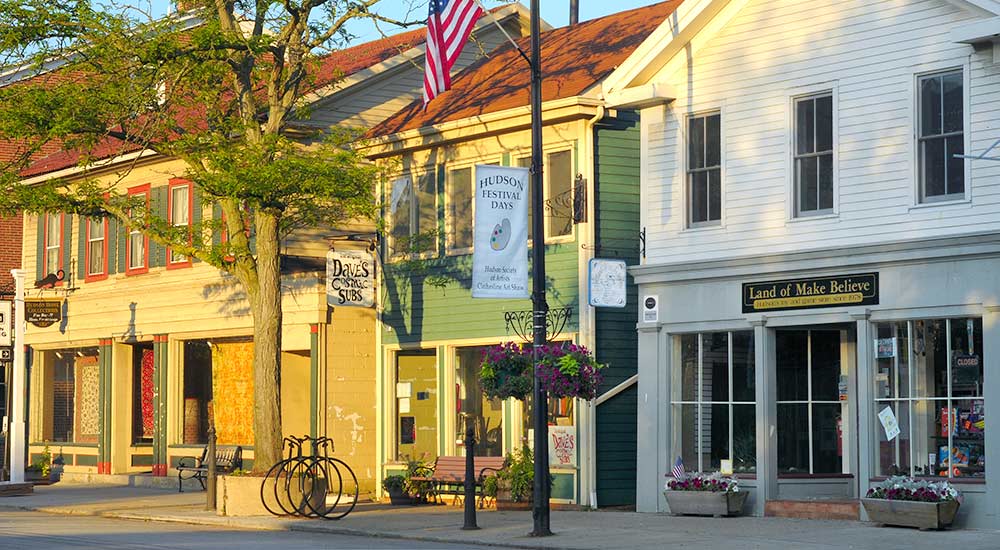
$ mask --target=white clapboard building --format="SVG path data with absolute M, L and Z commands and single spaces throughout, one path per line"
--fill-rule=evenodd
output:
M 686 471 L 732 470 L 751 495 L 746 510 L 759 515 L 815 511 L 816 500 L 826 500 L 832 515 L 859 516 L 857 499 L 886 476 L 901 474 L 953 482 L 965 496 L 957 522 L 972 526 L 995 525 L 1000 511 L 1000 444 L 987 434 L 986 412 L 993 416 L 1000 398 L 1000 161 L 960 157 L 981 154 L 1000 138 L 1000 2 L 988 0 L 844 0 L 688 0 L 604 83 L 605 97 L 612 106 L 641 111 L 643 259 L 631 268 L 646 308 L 639 317 L 638 510 L 666 511 L 662 484 L 679 456 Z

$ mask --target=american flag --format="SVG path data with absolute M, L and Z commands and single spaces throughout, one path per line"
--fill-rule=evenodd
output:
M 484 12 L 477 0 L 430 0 L 427 31 L 425 65 L 424 92 L 424 106 L 437 95 L 451 88 L 450 73 L 475 23 Z
M 684 479 L 686 476 L 681 456 L 678 456 L 675 463 L 671 469 L 671 473 L 675 479 Z

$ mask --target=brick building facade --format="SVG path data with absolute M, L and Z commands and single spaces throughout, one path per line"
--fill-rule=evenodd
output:
M 21 266 L 21 252 L 23 230 L 22 225 L 22 218 L 20 214 L 12 217 L 0 217 L 0 296 L 14 293 L 13 280 L 10 274 L 10 270 Z

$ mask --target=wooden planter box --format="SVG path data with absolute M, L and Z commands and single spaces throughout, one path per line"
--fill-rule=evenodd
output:
M 501 487 L 497 489 L 496 502 L 496 507 L 497 511 L 520 511 L 531 510 L 533 505 L 532 495 L 529 493 L 526 499 L 519 501 L 513 501 L 511 497 L 511 493 L 509 489 Z
M 742 514 L 744 504 L 748 495 L 747 491 L 735 492 L 679 491 L 668 490 L 663 492 L 670 508 L 670 513 L 674 515 L 710 515 L 715 517 L 732 516 L 737 516 Z
M 863 498 L 862 503 L 870 521 L 887 525 L 915 527 L 922 529 L 941 529 L 951 526 L 957 513 L 959 506 L 957 501 L 945 501 L 936 503 Z

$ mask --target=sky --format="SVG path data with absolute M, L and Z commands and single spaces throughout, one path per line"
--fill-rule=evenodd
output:
M 653 4 L 663 0 L 579 0 L 580 20 L 583 21 L 638 7 Z M 377 12 L 393 18 L 406 18 L 409 7 L 415 6 L 408 18 L 413 19 L 422 19 L 426 17 L 426 0 L 382 0 L 376 7 Z M 569 0 L 540 0 L 541 8 L 540 17 L 554 27 L 560 27 L 568 24 L 569 14 Z M 355 44 L 380 38 L 381 32 L 370 25 L 359 24 L 352 27 L 351 31 L 356 37 Z M 165 13 L 171 0 L 142 0 L 139 4 L 151 1 L 154 13 Z M 510 3 L 501 0 L 482 0 L 487 9 Z M 392 34 L 393 30 L 382 28 L 388 34 Z M 529 0 L 522 0 L 522 4 L 528 6 Z M 127 0 L 118 0 L 123 3 L 128 3 Z

